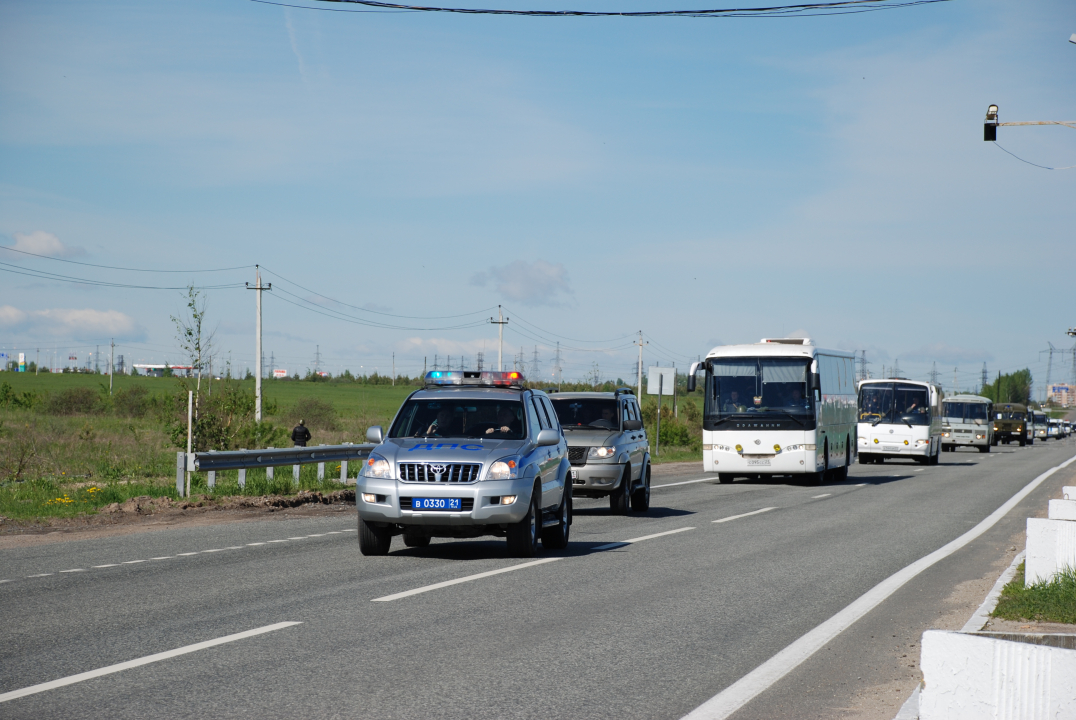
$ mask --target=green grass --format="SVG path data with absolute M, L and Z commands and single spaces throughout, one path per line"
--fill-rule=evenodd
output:
M 1042 582 L 1025 588 L 1025 563 L 1020 563 L 1014 579 L 1003 588 L 998 604 L 991 616 L 1004 619 L 1076 624 L 1076 570 L 1070 569 L 1058 575 L 1050 582 Z
M 654 446 L 651 442 L 651 462 L 656 465 L 660 464 L 678 462 L 698 462 L 701 468 L 703 457 L 701 449 L 690 447 L 672 446 L 668 447 L 662 446 L 657 454 L 654 454 Z

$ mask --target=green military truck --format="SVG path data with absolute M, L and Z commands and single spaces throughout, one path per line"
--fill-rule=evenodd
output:
M 1025 446 L 1027 442 L 1026 430 L 1028 418 L 1028 410 L 1025 405 L 1016 403 L 998 403 L 993 406 L 993 422 L 994 444 L 1002 443 L 1007 444 L 1014 440 L 1018 441 L 1020 446 Z

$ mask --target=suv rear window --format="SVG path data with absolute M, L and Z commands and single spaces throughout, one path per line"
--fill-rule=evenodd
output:
M 569 428 L 589 427 L 590 428 L 615 430 L 619 428 L 619 421 L 616 400 L 595 398 L 577 399 L 568 398 L 562 399 L 550 398 L 552 404 L 562 427 Z

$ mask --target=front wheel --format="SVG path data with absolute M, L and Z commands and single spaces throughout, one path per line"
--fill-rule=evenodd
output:
M 391 545 L 392 535 L 388 528 L 379 528 L 359 518 L 359 544 L 361 553 L 366 556 L 383 556 L 388 553 Z
M 644 467 L 642 475 L 642 485 L 634 491 L 631 496 L 631 509 L 635 512 L 644 512 L 648 511 L 650 505 L 651 477 L 650 466 L 648 462 Z
M 733 482 L 733 475 L 730 473 L 718 473 L 718 479 L 719 483 L 724 484 L 728 484 Z
M 624 465 L 620 486 L 609 496 L 610 502 L 610 510 L 615 514 L 625 514 L 630 510 L 631 478 L 631 470 L 630 465 Z
M 570 487 L 566 486 L 563 499 L 558 514 L 558 524 L 554 526 L 543 528 L 541 534 L 542 545 L 546 548 L 558 550 L 567 547 L 569 539 L 571 519 L 572 500 Z
M 534 557 L 537 553 L 541 513 L 539 501 L 540 495 L 540 486 L 536 484 L 533 490 L 529 509 L 526 516 L 516 523 L 508 527 L 506 536 L 509 552 L 513 557 L 526 558 Z
M 992 450 L 990 445 L 986 445 L 984 446 L 979 446 L 979 449 L 980 453 L 988 453 Z

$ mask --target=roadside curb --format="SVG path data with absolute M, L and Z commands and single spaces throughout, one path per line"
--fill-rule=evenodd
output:
M 959 632 L 964 633 L 972 633 L 981 629 L 990 620 L 990 615 L 996 607 L 1002 590 L 1014 577 L 1018 566 L 1025 559 L 1026 551 L 1021 551 L 1014 558 L 1010 565 L 1003 571 L 983 602 Z M 914 689 L 893 720 L 919 720 L 919 699 L 921 688 L 921 684 Z

